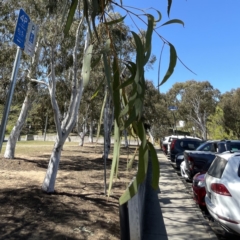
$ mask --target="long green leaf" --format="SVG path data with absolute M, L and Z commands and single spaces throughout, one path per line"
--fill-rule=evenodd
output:
M 101 59 L 101 55 L 100 54 L 97 58 L 92 61 L 91 65 L 91 69 L 92 69 L 99 63 Z
M 92 55 L 93 45 L 89 45 L 89 47 L 87 49 L 86 53 L 84 54 L 83 61 L 83 71 L 82 75 L 83 79 L 83 84 L 84 88 L 89 82 L 91 69 L 91 63 Z
M 146 139 L 146 135 L 144 127 L 142 122 L 138 122 L 136 125 L 137 129 L 137 132 L 139 137 L 141 141 L 141 144 L 139 148 L 139 156 L 138 169 L 137 176 L 138 182 L 139 184 L 143 182 L 146 176 L 148 164 L 148 149 Z
M 138 185 L 139 185 L 137 181 L 137 178 L 134 178 L 129 187 L 128 187 L 120 198 L 119 200 L 119 204 L 121 205 L 127 202 L 128 201 L 137 193 L 138 189 Z
M 119 71 L 118 62 L 116 56 L 114 56 L 113 67 L 112 65 L 113 71 L 113 93 L 114 111 L 114 115 L 117 122 L 118 126 L 120 125 L 119 122 L 119 117 L 121 110 L 120 90 L 119 88 L 120 82 L 120 75 Z
M 174 46 L 170 43 L 169 42 L 170 50 L 170 60 L 168 69 L 163 79 L 160 84 L 160 86 L 166 82 L 172 74 L 176 65 L 177 59 L 177 54 Z
M 103 79 L 100 83 L 96 90 L 92 96 L 90 100 L 92 100 L 97 96 L 99 91 L 103 85 L 104 81 L 104 77 Z
M 92 39 L 92 35 L 91 26 L 89 20 L 89 4 L 88 0 L 83 0 L 83 10 L 85 18 L 85 19 L 87 22 L 88 27 L 91 39 Z
M 132 166 L 137 154 L 137 148 L 133 155 L 129 161 L 127 165 L 127 170 L 129 170 L 133 167 Z
M 120 85 L 119 88 L 120 89 L 124 88 L 130 85 L 134 82 L 134 76 L 132 76 L 129 78 Z
M 144 58 L 144 66 L 147 63 L 151 54 L 151 45 L 152 37 L 154 22 L 154 17 L 152 15 L 148 14 L 147 17 L 148 15 L 148 25 L 146 35 L 145 49 L 146 55 Z
M 92 12 L 91 17 L 93 29 L 97 38 L 98 39 L 99 39 L 96 27 L 95 20 L 96 17 L 99 13 L 100 6 L 99 5 L 99 0 L 92 0 Z
M 117 166 L 119 161 L 120 147 L 120 133 L 118 125 L 116 121 L 115 120 L 114 127 L 114 145 L 113 156 L 111 169 L 109 182 L 108 197 L 109 197 L 112 187 L 114 175 L 115 174 L 116 166 Z
M 126 15 L 125 16 L 118 19 L 112 20 L 114 21 L 105 22 L 106 25 L 111 25 L 121 22 L 125 19 Z
M 152 167 L 152 187 L 155 189 L 157 189 L 159 185 L 159 180 L 160 174 L 159 167 L 159 163 L 156 151 L 153 145 L 151 144 L 153 143 L 148 142 L 148 147 L 151 155 Z
M 159 18 L 157 20 L 153 20 L 156 22 L 160 22 L 162 18 L 162 15 L 160 11 L 156 9 L 154 9 L 158 12 Z
M 64 28 L 64 35 L 65 37 L 68 33 L 70 29 L 71 25 L 73 21 L 73 19 L 75 12 L 76 9 L 78 4 L 78 0 L 72 0 L 72 1 L 69 11 L 66 24 Z
M 135 81 L 136 83 L 139 82 L 140 78 L 143 76 L 144 72 L 144 48 L 142 42 L 140 38 L 136 33 L 132 31 L 132 34 L 134 38 L 136 45 L 136 53 L 137 51 L 136 58 L 136 62 L 137 68 L 135 76 Z
M 97 143 L 99 138 L 101 126 L 103 117 L 104 110 L 106 103 L 108 95 L 107 92 L 104 97 L 104 98 L 102 106 L 100 115 L 98 123 L 97 133 L 96 138 L 96 143 Z
M 103 53 L 103 55 L 104 69 L 106 78 L 109 91 L 111 95 L 111 97 L 113 96 L 111 84 L 111 71 L 108 61 L 106 53 Z
M 168 17 L 170 16 L 170 12 L 172 3 L 172 0 L 168 0 L 168 5 L 167 9 Z
M 163 26 L 176 23 L 181 24 L 182 24 L 184 28 L 184 23 L 184 22 L 178 19 L 173 19 L 171 20 L 170 20 L 162 24 L 161 26 Z

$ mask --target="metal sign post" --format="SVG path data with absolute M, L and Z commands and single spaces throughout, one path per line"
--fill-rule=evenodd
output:
M 10 108 L 12 100 L 14 89 L 15 87 L 18 70 L 20 63 L 20 59 L 22 54 L 22 50 L 18 46 L 12 73 L 10 86 L 6 103 L 3 114 L 0 129 L 0 151 L 1 153 L 2 145 L 4 138 L 6 126 L 7 121 Z
M 167 108 L 171 111 L 172 111 L 173 116 L 174 120 L 175 127 L 174 134 L 176 135 L 177 128 L 175 115 L 174 112 L 175 111 L 178 109 L 176 106 L 170 106 Z M 178 137 L 178 132 L 177 135 Z
M 20 9 L 18 18 L 14 33 L 13 42 L 18 46 L 12 73 L 10 85 L 7 99 L 2 118 L 0 129 L 0 153 L 2 149 L 2 144 L 4 140 L 5 131 L 8 117 L 12 100 L 13 95 L 16 83 L 17 76 L 18 70 L 20 64 L 20 60 L 22 53 L 22 49 L 27 54 L 33 57 L 36 41 L 36 36 L 38 31 L 38 27 L 31 21 L 29 16 L 25 13 L 23 9 Z

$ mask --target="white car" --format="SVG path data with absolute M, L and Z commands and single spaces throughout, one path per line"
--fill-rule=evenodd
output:
M 240 152 L 227 152 L 220 154 L 218 154 L 205 175 L 205 186 L 206 192 L 205 201 L 207 208 L 209 212 L 215 220 L 219 222 L 222 227 L 229 232 L 240 234 Z

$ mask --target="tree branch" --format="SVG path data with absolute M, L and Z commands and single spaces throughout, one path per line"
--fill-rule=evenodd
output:
M 35 79 L 29 79 L 33 82 L 34 82 L 45 85 L 45 86 L 49 87 L 49 83 L 48 85 L 46 82 Z

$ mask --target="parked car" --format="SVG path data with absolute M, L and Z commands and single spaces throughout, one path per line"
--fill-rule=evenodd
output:
M 173 139 L 176 139 L 181 137 L 182 136 L 174 135 L 170 135 L 172 136 L 167 136 L 163 138 L 162 144 L 162 148 L 163 152 L 167 155 L 169 152 L 170 145 Z
M 204 141 L 201 145 L 196 148 L 196 151 L 214 151 L 215 153 L 217 146 L 217 142 L 218 144 L 219 140 L 207 140 L 209 141 Z M 184 153 L 179 153 L 181 154 L 177 154 L 175 158 L 175 164 L 177 169 L 179 169 L 181 164 L 184 160 Z
M 205 175 L 205 183 L 206 193 L 205 200 L 206 206 L 209 212 L 215 220 L 219 222 L 224 229 L 229 232 L 240 234 L 240 190 L 240 151 L 235 152 L 229 151 L 218 155 L 213 162 Z
M 187 173 L 189 179 L 192 180 L 193 177 L 196 173 L 201 172 L 207 172 L 208 169 L 218 153 L 221 153 L 228 150 L 232 151 L 235 150 L 240 150 L 240 140 L 221 140 L 216 143 L 216 146 L 215 151 L 218 151 L 216 152 L 213 151 L 215 150 L 209 151 L 202 151 L 198 150 L 194 151 L 184 151 L 184 159 L 186 166 L 186 175 Z
M 170 158 L 172 162 L 175 162 L 175 159 L 176 155 L 182 153 L 186 150 L 195 150 L 200 144 L 201 146 L 202 140 L 198 138 L 192 138 L 186 137 L 188 138 L 174 139 L 172 141 L 170 147 Z
M 166 136 L 162 139 L 161 144 L 163 152 L 167 155 L 169 155 L 170 151 L 170 146 L 172 141 L 176 139 L 187 138 L 185 137 L 189 138 L 193 138 L 193 137 L 185 135 L 172 135 L 170 136 Z
M 205 197 L 206 193 L 205 186 L 205 180 L 204 182 L 205 173 L 198 173 L 193 177 L 192 186 L 193 198 L 198 205 L 201 206 L 205 206 Z

